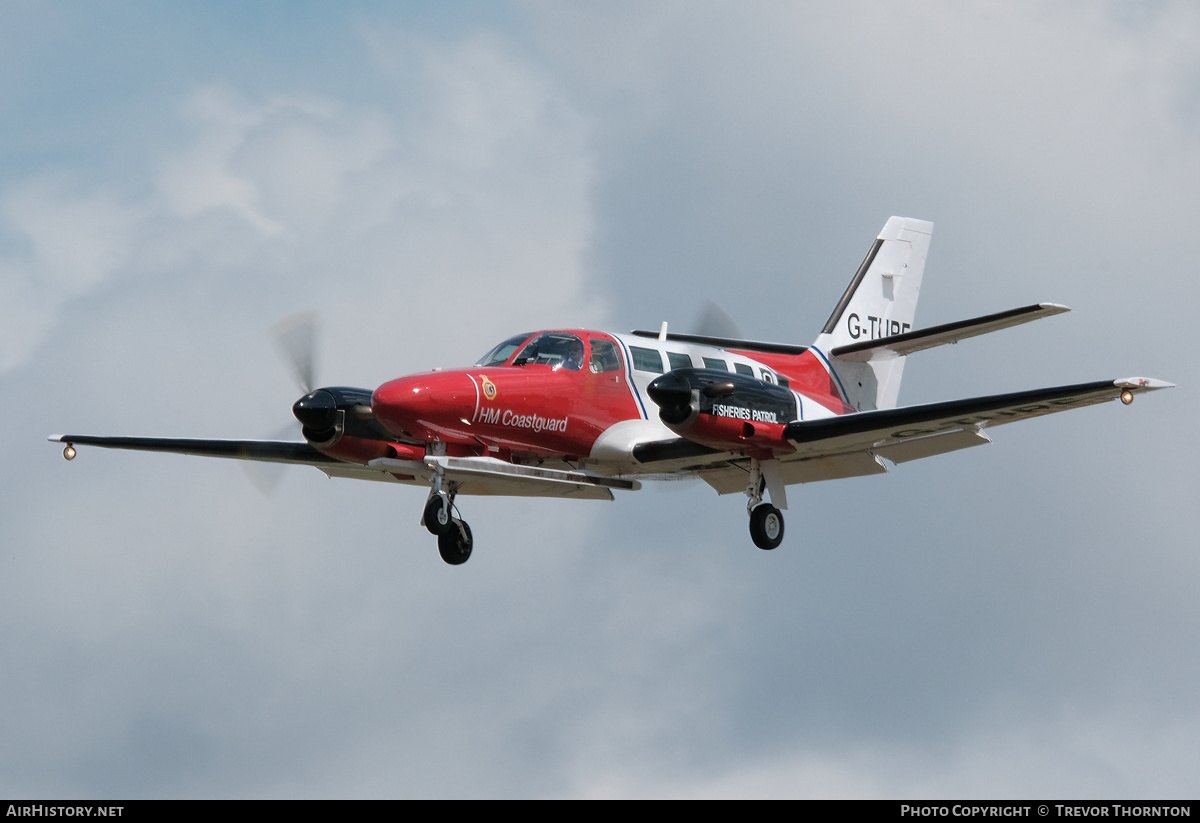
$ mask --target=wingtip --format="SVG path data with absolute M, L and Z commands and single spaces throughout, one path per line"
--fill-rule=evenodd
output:
M 50 442 L 65 442 L 66 435 L 57 434 L 53 434 L 48 436 L 47 440 Z
M 1135 377 L 1114 380 L 1114 385 L 1123 388 L 1148 391 L 1175 387 L 1175 384 L 1165 381 L 1152 378 Z
M 1058 314 L 1071 311 L 1071 308 L 1065 305 L 1051 302 L 1043 302 L 1038 304 L 1040 308 L 1051 314 Z

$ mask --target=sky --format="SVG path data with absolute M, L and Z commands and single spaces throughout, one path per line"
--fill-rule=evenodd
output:
M 601 3 L 0 2 L 0 462 L 0 796 L 56 798 L 309 797 L 965 797 L 1194 798 L 1200 788 L 1200 562 L 1192 307 L 1200 304 L 1193 245 L 1200 204 L 1200 11 L 1190 2 Z M 412 371 L 469 364 L 507 335 L 540 327 L 687 328 L 711 299 L 752 339 L 811 343 L 885 220 L 894 213 L 935 223 L 918 327 L 1049 301 L 1071 305 L 1070 314 L 913 356 L 899 399 L 907 404 L 1138 375 L 1174 381 L 1176 389 L 992 430 L 993 445 L 906 464 L 888 474 L 792 488 L 783 546 L 766 554 L 750 544 L 742 495 L 719 497 L 697 480 L 658 484 L 610 502 L 460 498 L 476 540 L 470 563 L 448 567 L 419 523 L 423 489 L 327 478 L 315 469 L 288 468 L 267 496 L 233 462 L 82 448 L 67 464 L 49 433 L 250 438 L 278 436 L 300 392 L 268 332 L 281 318 L 310 309 L 321 315 L 319 382 L 371 387 Z

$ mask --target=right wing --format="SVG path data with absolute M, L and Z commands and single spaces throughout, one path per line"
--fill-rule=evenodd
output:
M 453 457 L 429 455 L 419 460 L 380 458 L 361 463 L 342 460 L 324 454 L 307 443 L 281 441 L 93 436 L 89 435 L 51 435 L 49 441 L 64 443 L 69 450 L 77 445 L 278 463 L 314 466 L 330 477 L 335 477 L 425 485 L 440 471 L 446 482 L 455 484 L 458 493 L 473 495 L 501 495 L 612 500 L 612 489 L 635 490 L 641 486 L 637 481 L 610 477 L 586 471 L 514 464 L 488 457 Z
M 74 435 L 52 435 L 47 439 L 52 442 L 62 442 L 68 446 L 85 445 L 117 449 L 172 453 L 199 456 L 229 458 L 256 461 L 322 466 L 343 462 L 319 452 L 306 442 L 251 440 L 215 440 L 188 438 L 165 438 Z

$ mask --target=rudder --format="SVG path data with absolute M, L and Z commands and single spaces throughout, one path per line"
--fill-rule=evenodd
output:
M 828 353 L 835 347 L 906 333 L 912 329 L 933 226 L 931 222 L 893 216 L 885 224 L 813 346 L 825 355 L 849 403 L 859 410 L 895 408 L 904 364 L 904 357 L 882 357 L 863 362 L 850 362 L 828 357 Z

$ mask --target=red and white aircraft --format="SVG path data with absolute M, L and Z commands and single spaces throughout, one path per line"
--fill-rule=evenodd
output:
M 1135 394 L 1173 385 L 1146 377 L 1110 380 L 900 408 L 895 407 L 907 354 L 1068 311 L 1067 307 L 1046 303 L 919 330 L 912 327 L 933 224 L 894 216 L 886 224 L 813 344 L 809 347 L 694 335 L 639 331 L 625 335 L 574 328 L 521 333 L 496 345 L 472 367 L 400 377 L 374 389 L 331 387 L 310 390 L 292 406 L 307 442 L 245 441 L 55 435 L 70 460 L 81 445 L 312 465 L 328 475 L 420 485 L 430 490 L 421 521 L 437 538 L 442 559 L 455 566 L 469 559 L 473 543 L 471 530 L 457 514 L 456 496 L 476 494 L 613 499 L 612 490 L 637 490 L 641 480 L 686 475 L 700 477 L 720 494 L 746 493 L 753 543 L 774 550 L 783 540 L 787 485 L 886 472 L 887 466 L 991 442 L 985 430 L 996 425 L 1117 399 L 1129 404 Z

